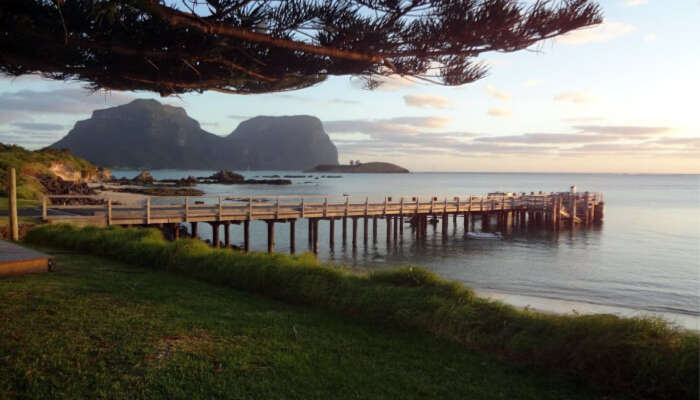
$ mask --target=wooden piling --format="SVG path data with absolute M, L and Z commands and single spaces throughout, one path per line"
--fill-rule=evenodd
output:
M 369 219 L 366 215 L 363 219 L 363 243 L 366 248 L 368 241 L 368 235 Z
M 289 239 L 290 245 L 290 252 L 291 254 L 295 254 L 295 224 L 296 220 L 295 219 L 291 219 L 289 220 L 290 232 L 290 241 Z
M 589 200 L 590 202 L 589 192 L 585 192 L 584 197 L 584 216 L 583 221 L 586 227 L 588 227 L 590 223 Z
M 335 219 L 334 218 L 330 218 L 329 221 L 329 245 L 331 249 L 331 251 L 334 247 L 334 236 L 335 230 L 334 223 Z
M 230 248 L 231 244 L 230 237 L 230 223 L 226 222 L 227 223 L 223 223 L 224 229 L 224 247 L 226 248 Z
M 266 221 L 267 225 L 267 251 L 268 253 L 272 253 L 274 252 L 275 240 L 274 233 L 275 233 L 274 229 L 274 225 L 275 221 L 273 220 L 268 220 Z
M 387 242 L 391 242 L 392 224 L 391 226 L 392 222 L 391 217 L 392 216 L 388 215 L 386 217 L 386 238 Z
M 448 214 L 445 212 L 443 212 L 442 217 L 442 233 L 443 237 L 447 236 L 448 234 L 448 219 L 449 221 Z
M 318 241 L 318 219 L 314 217 L 313 222 L 313 236 L 312 245 L 313 253 L 317 255 L 319 250 Z
M 179 229 L 180 225 L 176 223 L 172 223 L 174 224 L 171 224 L 172 234 L 173 240 L 178 240 L 179 238 Z
M 373 232 L 373 242 L 376 243 L 377 241 L 377 232 L 378 218 L 379 217 L 375 216 L 373 218 L 373 224 L 372 228 Z
M 347 241 L 347 217 L 345 216 L 343 217 L 342 218 L 342 241 L 343 245 L 345 245 Z
M 250 220 L 248 220 L 250 219 L 244 220 L 244 251 L 246 252 L 250 252 L 250 247 L 251 249 L 250 242 Z
M 191 228 L 191 237 L 193 238 L 197 238 L 198 236 L 198 223 L 196 222 L 190 222 Z
M 357 224 L 358 217 L 352 217 L 352 246 L 353 248 L 357 248 L 357 230 L 358 222 Z
M 216 248 L 220 247 L 220 240 L 219 223 L 217 222 L 210 222 L 210 224 L 212 228 L 212 246 Z

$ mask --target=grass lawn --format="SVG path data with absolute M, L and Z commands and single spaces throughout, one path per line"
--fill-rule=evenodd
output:
M 360 399 L 584 399 L 597 398 L 594 392 L 569 381 L 516 367 L 424 334 L 362 323 L 310 307 L 294 306 L 164 272 L 152 271 L 93 256 L 66 253 L 56 255 L 56 273 L 0 279 L 0 398 L 131 398 Z

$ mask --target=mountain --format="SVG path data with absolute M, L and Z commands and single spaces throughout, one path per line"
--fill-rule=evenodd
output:
M 337 149 L 323 129 L 321 121 L 316 117 L 306 115 L 277 117 L 260 116 L 241 122 L 237 128 L 225 139 L 229 146 L 238 150 L 237 156 L 248 161 L 250 169 L 290 170 L 302 170 L 320 164 L 338 164 L 338 156 Z M 247 164 L 237 168 L 248 168 Z
M 318 119 L 311 116 L 256 117 L 243 122 L 226 138 L 204 131 L 198 122 L 187 115 L 184 109 L 162 104 L 155 100 L 139 99 L 125 105 L 94 111 L 90 119 L 77 122 L 72 130 L 63 138 L 49 147 L 68 149 L 74 154 L 96 164 L 113 168 L 158 169 L 258 169 L 302 170 L 320 164 L 338 164 L 337 151 Z

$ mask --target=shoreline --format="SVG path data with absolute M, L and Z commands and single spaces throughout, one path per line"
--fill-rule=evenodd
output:
M 674 326 L 693 332 L 700 332 L 700 316 L 662 311 L 655 311 L 635 309 L 623 306 L 607 305 L 568 300 L 508 293 L 464 285 L 471 288 L 477 296 L 501 302 L 524 310 L 529 309 L 543 313 L 561 315 L 581 315 L 612 314 L 623 318 L 646 317 L 659 317 Z

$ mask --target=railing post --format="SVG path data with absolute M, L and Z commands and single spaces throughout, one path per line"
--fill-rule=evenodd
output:
M 189 198 L 187 195 L 185 198 L 185 213 L 184 218 L 185 222 L 188 222 L 189 218 Z
M 350 196 L 346 196 L 345 206 L 344 215 L 346 217 L 348 216 L 349 210 L 349 204 Z
M 107 210 L 106 214 L 107 222 L 107 226 L 111 226 L 112 220 L 112 200 L 110 199 L 108 199 L 107 204 Z
M 432 215 L 434 208 L 434 204 L 435 196 L 431 196 L 430 212 Z
M 304 196 L 301 196 L 301 218 L 303 218 L 305 217 L 304 210 Z
M 220 194 L 218 197 L 218 213 L 217 220 L 221 221 L 222 220 L 223 212 L 222 197 Z
M 47 196 L 42 196 L 42 220 L 45 221 L 47 220 L 47 205 L 48 199 L 47 201 Z
M 147 197 L 146 200 L 146 206 L 145 204 L 146 210 L 146 224 L 149 225 L 150 223 L 151 212 L 150 205 L 150 197 Z
M 328 202 L 328 198 L 326 195 L 324 198 L 323 215 L 323 217 L 326 217 L 327 215 Z
M 251 194 L 249 197 L 249 205 L 248 216 L 248 220 L 252 220 L 253 214 L 253 197 Z
M 444 202 L 443 213 L 447 213 L 448 202 L 448 198 L 446 195 Z
M 383 214 L 385 217 L 387 213 L 388 203 L 387 205 L 388 199 L 388 198 L 389 197 L 385 196 L 383 212 Z
M 404 204 L 404 197 L 401 197 L 400 200 L 400 216 L 403 216 Z
M 454 199 L 456 199 L 456 204 L 457 202 L 456 209 L 456 213 L 458 214 L 460 211 L 460 197 L 458 196 Z
M 366 218 L 368 214 L 369 197 L 367 195 L 365 202 L 365 209 L 364 214 Z M 366 228 L 366 224 L 367 224 L 365 219 L 365 230 Z
M 418 214 L 420 209 L 420 199 L 418 195 L 415 196 L 416 200 L 416 204 L 415 213 Z

